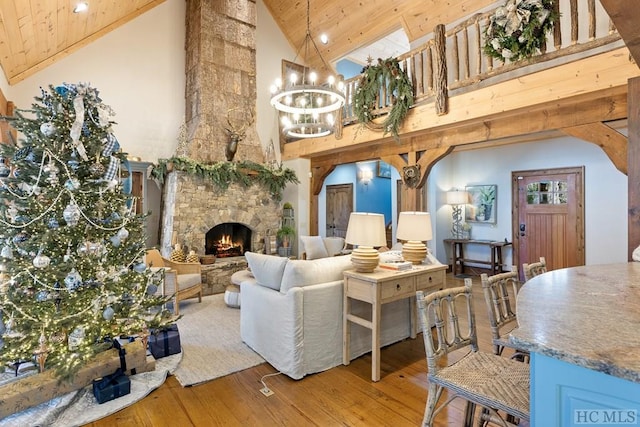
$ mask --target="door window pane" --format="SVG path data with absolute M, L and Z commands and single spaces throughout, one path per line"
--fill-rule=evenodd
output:
M 542 181 L 530 183 L 527 186 L 527 203 L 531 205 L 536 204 L 564 204 L 568 203 L 567 196 L 567 192 L 568 186 L 566 181 L 546 180 L 548 181 Z

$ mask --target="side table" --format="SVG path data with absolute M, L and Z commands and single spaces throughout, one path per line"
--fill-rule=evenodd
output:
M 447 266 L 442 264 L 414 266 L 411 270 L 401 271 L 391 271 L 378 268 L 372 273 L 359 273 L 353 270 L 344 271 L 343 334 L 343 364 L 347 366 L 350 362 L 350 322 L 356 323 L 371 330 L 372 344 L 372 381 L 380 381 L 380 344 L 381 306 L 386 303 L 406 298 L 411 298 L 411 338 L 416 338 L 418 323 L 415 296 L 416 291 L 432 292 L 446 287 L 445 276 Z M 372 315 L 370 320 L 351 314 L 351 300 L 358 300 L 366 302 L 372 305 Z

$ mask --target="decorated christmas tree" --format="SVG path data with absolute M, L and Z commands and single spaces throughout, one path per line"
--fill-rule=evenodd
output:
M 158 308 L 166 301 L 154 295 L 162 277 L 154 276 L 142 261 L 145 251 L 144 216 L 134 212 L 134 198 L 126 192 L 131 186 L 120 172 L 127 159 L 113 133 L 112 109 L 103 103 L 96 89 L 84 84 L 65 84 L 45 89 L 28 110 L 18 110 L 15 116 L 7 119 L 18 132 L 18 142 L 0 145 L 0 325 L 0 363 L 11 364 L 22 361 L 36 361 L 41 370 L 52 369 L 66 378 L 89 361 L 95 354 L 110 348 L 112 339 L 122 335 L 144 334 L 147 328 L 170 322 L 168 313 Z

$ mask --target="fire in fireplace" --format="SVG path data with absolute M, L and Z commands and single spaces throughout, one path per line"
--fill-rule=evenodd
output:
M 223 223 L 215 226 L 206 233 L 205 240 L 205 252 L 207 255 L 212 254 L 219 258 L 241 256 L 247 251 L 251 250 L 251 229 L 240 223 Z

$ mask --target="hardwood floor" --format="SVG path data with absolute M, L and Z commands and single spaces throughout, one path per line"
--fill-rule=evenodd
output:
M 341 366 L 295 381 L 284 375 L 267 376 L 263 381 L 275 393 L 267 398 L 259 391 L 262 387 L 261 377 L 277 372 L 268 363 L 199 385 L 185 388 L 172 376 L 158 389 L 139 402 L 112 415 L 88 425 L 93 427 L 118 426 L 318 426 L 416 426 L 421 424 L 427 395 L 426 362 L 421 333 L 416 340 L 409 339 L 382 349 L 381 356 L 381 381 L 371 383 L 371 356 L 367 354 L 351 362 L 350 366 Z M 474 300 L 480 349 L 491 352 L 490 331 L 479 277 L 474 276 Z M 435 426 L 462 425 L 464 402 L 457 398 L 437 416 Z M 461 286 L 463 281 L 447 274 L 448 287 Z

